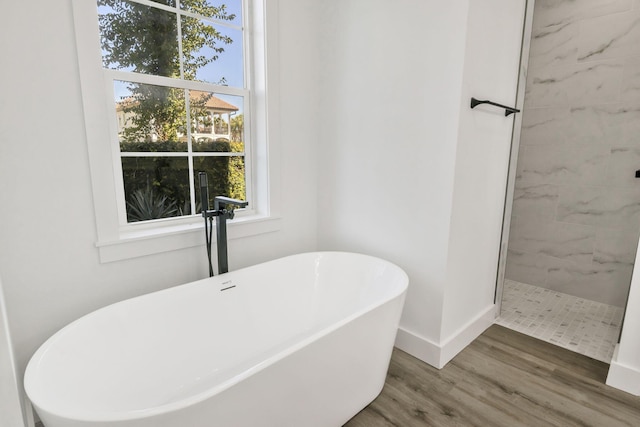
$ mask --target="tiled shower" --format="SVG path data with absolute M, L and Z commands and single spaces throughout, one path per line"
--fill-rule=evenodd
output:
M 512 302 L 519 299 L 512 291 L 534 287 L 611 307 L 613 328 L 618 330 L 629 287 L 640 229 L 640 179 L 635 179 L 635 171 L 640 169 L 640 0 L 585 0 L 578 2 L 567 0 L 536 0 L 535 7 L 510 234 L 503 308 L 508 309 L 509 294 Z M 523 297 L 525 306 L 530 297 Z M 523 317 L 539 316 L 525 313 Z

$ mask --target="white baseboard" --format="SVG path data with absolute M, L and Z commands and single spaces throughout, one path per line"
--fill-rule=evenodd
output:
M 480 335 L 495 322 L 495 312 L 496 306 L 492 304 L 461 328 L 442 342 L 441 362 L 443 366 L 456 356 L 460 352 Z
M 606 384 L 610 386 L 640 397 L 640 373 L 637 369 L 626 366 L 617 362 L 618 347 L 617 345 L 611 362 L 606 381 Z
M 442 368 L 461 351 L 495 322 L 495 305 L 491 305 L 455 333 L 440 343 L 436 343 L 414 332 L 406 330 L 401 325 L 396 336 L 395 346 L 430 365 L 440 369 Z
M 433 366 L 439 369 L 443 366 L 439 366 L 441 350 L 437 344 L 417 334 L 399 327 L 396 337 L 395 346 L 400 349 L 432 366 Z

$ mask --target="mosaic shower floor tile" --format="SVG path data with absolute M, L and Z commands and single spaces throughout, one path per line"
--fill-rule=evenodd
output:
M 547 289 L 510 280 L 505 280 L 503 294 L 502 311 L 496 323 L 500 325 L 604 362 L 610 363 L 620 330 L 623 314 L 622 308 L 580 298 Z

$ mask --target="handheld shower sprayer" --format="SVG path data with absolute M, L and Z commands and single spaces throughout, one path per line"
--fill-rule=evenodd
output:
M 208 180 L 206 172 L 199 172 L 199 177 L 201 197 L 201 204 L 203 212 L 208 210 L 209 208 L 208 184 Z

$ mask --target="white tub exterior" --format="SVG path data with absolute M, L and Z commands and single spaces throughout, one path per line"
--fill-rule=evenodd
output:
M 380 259 L 353 253 L 319 252 L 296 255 L 131 299 L 98 310 L 68 325 L 53 336 L 35 353 L 26 370 L 24 388 L 46 427 L 108 426 L 112 427 L 315 426 L 323 427 L 340 426 L 375 398 L 383 386 L 408 283 L 407 275 L 398 267 Z

